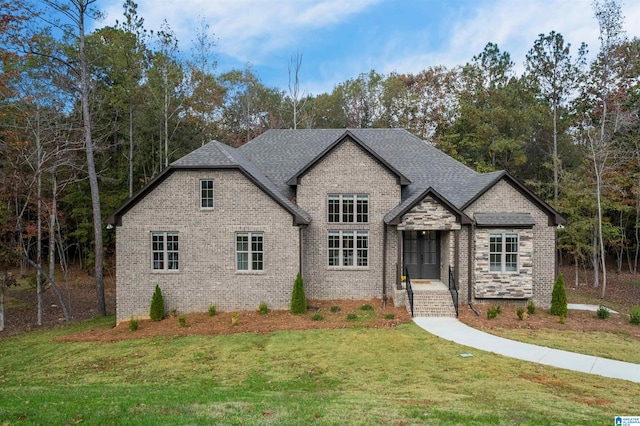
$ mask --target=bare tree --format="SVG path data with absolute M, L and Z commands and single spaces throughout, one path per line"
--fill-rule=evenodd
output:
M 303 56 L 300 52 L 296 52 L 296 54 L 291 57 L 288 67 L 288 74 L 289 78 L 288 83 L 289 95 L 293 110 L 293 128 L 297 130 L 298 117 L 298 113 L 304 106 L 306 100 L 304 92 L 300 94 L 299 73 L 301 68 Z

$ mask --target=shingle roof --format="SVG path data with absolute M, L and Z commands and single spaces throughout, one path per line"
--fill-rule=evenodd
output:
M 531 227 L 535 225 L 535 220 L 530 213 L 522 212 L 478 212 L 474 214 L 477 227 L 494 227 L 496 226 L 522 228 Z

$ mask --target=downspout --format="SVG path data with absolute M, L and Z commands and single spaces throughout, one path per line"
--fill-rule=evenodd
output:
M 302 251 L 303 245 L 303 228 L 306 227 L 301 225 L 300 227 L 299 225 L 299 272 L 301 277 L 304 278 L 303 269 L 303 249 Z
M 385 221 L 384 225 L 383 240 L 383 251 L 382 280 L 383 286 L 382 290 L 383 300 L 383 308 L 386 308 L 387 296 L 386 276 L 387 268 L 387 224 Z
M 468 303 L 469 307 L 475 312 L 477 316 L 480 316 L 480 312 L 473 306 L 471 295 L 472 284 L 473 276 L 474 258 L 473 237 L 475 233 L 475 227 L 473 223 L 469 225 L 468 240 L 468 286 L 467 284 Z

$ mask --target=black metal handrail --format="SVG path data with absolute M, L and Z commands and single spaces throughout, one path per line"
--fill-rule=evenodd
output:
M 453 301 L 456 313 L 456 316 L 458 316 L 458 291 L 456 286 L 455 277 L 453 272 L 451 266 L 449 266 L 449 288 Z
M 412 318 L 414 315 L 414 296 L 412 287 L 409 274 L 407 269 L 405 269 L 405 280 L 407 293 L 410 307 L 411 315 Z

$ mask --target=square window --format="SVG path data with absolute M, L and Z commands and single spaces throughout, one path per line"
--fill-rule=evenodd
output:
M 367 223 L 369 220 L 368 195 L 349 195 L 329 194 L 327 206 L 327 221 L 330 223 Z
M 328 266 L 359 267 L 364 267 L 368 266 L 368 231 L 329 231 L 327 243 L 328 251 Z
M 489 268 L 490 272 L 517 272 L 518 268 L 518 255 L 519 239 L 518 234 L 490 234 L 489 255 Z

